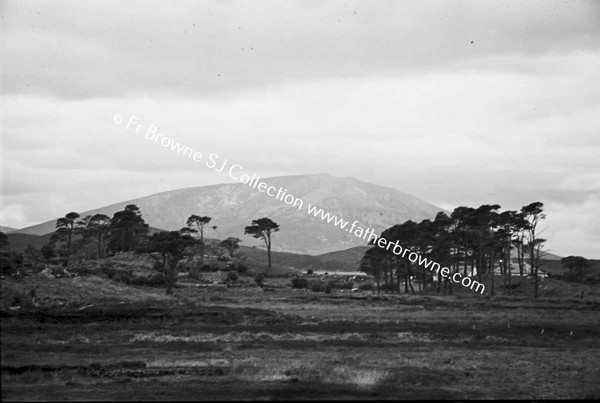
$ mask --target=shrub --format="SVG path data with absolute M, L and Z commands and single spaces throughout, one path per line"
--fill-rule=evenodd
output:
M 228 281 L 233 282 L 237 281 L 239 278 L 239 276 L 237 272 L 235 271 L 230 271 L 229 273 L 228 271 L 227 279 Z
M 291 286 L 292 288 L 301 289 L 308 288 L 308 282 L 305 278 L 294 277 L 291 282 Z
M 17 272 L 18 268 L 22 265 L 23 261 L 22 255 L 17 254 L 13 251 L 2 249 L 4 250 L 0 250 L 0 270 L 3 275 L 13 274 Z
M 336 280 L 334 281 L 330 281 L 329 284 L 331 288 L 340 289 L 350 289 L 354 288 L 354 284 L 352 281 Z
M 237 264 L 237 268 L 236 269 L 238 273 L 243 274 L 247 273 L 249 269 L 248 266 L 242 263 L 238 263 L 240 264 Z
M 117 269 L 115 269 L 113 264 L 109 262 L 103 262 L 100 267 L 100 271 L 103 273 L 110 279 L 117 273 Z
M 255 277 L 254 279 L 257 286 L 262 288 L 264 284 L 265 277 L 264 274 L 260 273 L 258 273 Z
M 322 290 L 322 283 L 319 281 L 313 281 L 308 283 L 308 287 L 311 291 L 318 292 Z
M 140 276 L 133 276 L 130 281 L 131 286 L 132 285 L 139 286 L 146 286 L 148 282 L 146 277 Z
M 131 280 L 131 277 L 129 273 L 124 271 L 120 271 L 116 273 L 112 278 L 113 281 L 120 282 L 127 284 L 129 284 Z
M 194 270 L 190 270 L 189 273 L 189 277 L 190 279 L 199 280 L 203 280 L 203 278 L 201 274 L 198 271 Z
M 213 272 L 219 271 L 220 269 L 218 266 L 205 263 L 206 264 L 202 264 L 199 268 L 200 271 Z
M 307 275 L 313 275 L 314 273 L 313 269 L 308 269 L 307 271 Z
M 27 292 L 21 290 L 13 289 L 3 290 L 2 300 L 3 304 L 10 306 L 14 306 L 29 307 L 32 305 L 32 300 L 35 295 L 35 291 L 31 291 Z
M 164 274 L 160 273 L 155 273 L 150 276 L 147 280 L 146 285 L 151 286 L 163 286 L 165 283 L 165 278 Z
M 69 269 L 71 273 L 75 274 L 79 276 L 84 276 L 93 274 L 93 270 L 91 270 L 88 266 L 84 264 L 81 264 L 75 267 L 72 267 Z
M 359 290 L 364 291 L 371 291 L 375 289 L 375 285 L 372 283 L 363 283 L 358 286 Z

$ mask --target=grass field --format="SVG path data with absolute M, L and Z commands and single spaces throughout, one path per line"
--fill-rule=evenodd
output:
M 159 288 L 129 286 L 96 276 L 53 279 L 33 276 L 2 280 L 2 400 L 123 400 L 326 399 L 519 399 L 600 398 L 600 301 L 591 291 L 583 298 L 542 298 L 537 301 L 523 295 L 489 297 L 465 293 L 452 296 L 420 295 L 383 295 L 334 291 L 330 294 L 288 288 L 289 279 L 273 279 L 268 292 L 256 287 L 198 287 L 186 283 L 169 297 Z M 37 296 L 33 302 L 22 296 L 35 287 Z M 20 295 L 23 303 L 15 306 L 14 295 Z

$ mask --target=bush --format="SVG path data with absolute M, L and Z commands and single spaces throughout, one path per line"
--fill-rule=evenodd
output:
M 220 269 L 218 266 L 209 264 L 208 263 L 204 263 L 199 267 L 199 271 L 214 272 L 219 271 Z
M 307 271 L 307 275 L 313 275 L 314 273 L 313 269 L 308 269 Z
M 235 271 L 230 271 L 229 273 L 228 271 L 227 280 L 230 282 L 234 282 L 238 280 L 239 278 L 239 276 L 237 272 Z
M 307 280 L 303 278 L 296 277 L 292 279 L 291 283 L 291 287 L 294 288 L 299 289 L 303 289 L 308 288 L 308 282 Z
M 374 284 L 372 283 L 363 283 L 358 286 L 359 290 L 364 291 L 371 291 L 375 289 L 376 288 Z
M 14 274 L 21 265 L 22 265 L 23 261 L 22 255 L 17 254 L 13 251 L 1 250 L 0 253 L 0 271 L 3 275 Z
M 13 289 L 9 289 L 7 290 L 3 290 L 2 299 L 3 305 L 11 306 L 32 307 L 33 298 L 35 297 L 35 288 L 27 292 L 21 290 Z
M 113 275 L 112 280 L 118 282 L 129 284 L 131 280 L 131 276 L 128 272 L 124 271 L 118 271 L 117 273 Z
M 108 262 L 103 262 L 100 267 L 100 271 L 106 275 L 109 279 L 112 279 L 113 277 L 117 272 L 117 270 L 112 263 Z
M 255 277 L 254 279 L 257 286 L 262 288 L 264 284 L 265 277 L 264 274 L 260 273 L 258 273 Z
M 238 263 L 240 264 L 237 264 L 237 268 L 236 269 L 239 274 L 243 274 L 247 273 L 249 269 L 248 266 L 242 263 Z
M 151 286 L 164 286 L 165 284 L 165 277 L 163 273 L 155 273 L 150 276 L 147 280 L 146 285 Z
M 308 283 L 308 287 L 311 291 L 318 292 L 322 290 L 322 285 L 324 284 L 319 281 L 312 281 Z
M 70 272 L 79 276 L 85 276 L 93 274 L 93 270 L 92 270 L 85 264 L 80 264 L 78 265 L 69 269 Z
M 354 288 L 354 284 L 352 281 L 336 280 L 334 281 L 330 281 L 329 284 L 331 288 L 338 289 L 350 289 Z
M 147 282 L 148 282 L 146 277 L 140 276 L 133 276 L 130 281 L 131 286 L 132 285 L 139 286 L 144 286 L 148 285 Z

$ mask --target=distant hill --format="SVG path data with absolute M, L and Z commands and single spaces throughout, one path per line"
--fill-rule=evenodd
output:
M 5 226 L 0 226 L 0 232 L 2 232 L 6 234 L 17 231 L 19 230 L 11 227 Z
M 326 253 L 317 256 L 324 264 L 329 271 L 358 271 L 360 261 L 365 253 L 370 247 L 368 246 L 359 246 L 343 250 Z
M 319 254 L 366 245 L 366 241 L 325 221 L 308 214 L 307 209 L 309 203 L 349 221 L 359 220 L 359 225 L 366 229 L 373 228 L 377 234 L 390 226 L 410 220 L 433 219 L 438 212 L 443 210 L 416 197 L 397 190 L 364 182 L 348 177 L 335 177 L 323 174 L 263 178 L 264 182 L 303 201 L 303 209 L 294 208 L 277 199 L 241 183 L 214 185 L 175 190 L 126 201 L 79 213 L 83 216 L 99 213 L 111 216 L 129 204 L 135 204 L 140 207 L 143 217 L 151 226 L 168 230 L 179 230 L 191 214 L 206 215 L 212 217 L 211 225 L 218 226 L 217 231 L 207 230 L 207 236 L 222 239 L 233 236 L 244 240 L 244 245 L 259 245 L 259 241 L 244 235 L 244 227 L 250 224 L 253 219 L 269 217 L 279 224 L 282 229 L 273 236 L 273 250 L 306 254 Z M 54 231 L 56 218 L 44 223 L 16 231 L 22 234 L 42 235 Z
M 28 245 L 32 245 L 34 248 L 39 249 L 43 246 L 49 242 L 52 233 L 46 234 L 41 236 L 37 235 L 22 233 L 11 233 L 6 233 L 9 243 L 10 249 L 16 252 L 21 253 L 26 249 Z M 151 227 L 149 229 L 149 233 L 151 233 L 162 230 Z
M 51 234 L 47 234 L 42 236 L 28 234 L 14 233 L 8 233 L 7 236 L 9 244 L 10 249 L 16 252 L 21 253 L 26 249 L 28 245 L 32 245 L 34 248 L 39 249 L 43 246 L 50 240 Z

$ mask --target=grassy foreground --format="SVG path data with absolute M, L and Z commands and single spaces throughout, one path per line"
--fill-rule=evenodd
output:
M 595 299 L 543 299 L 536 301 L 522 297 L 487 297 L 478 295 L 436 296 L 383 295 L 341 292 L 326 294 L 287 288 L 288 279 L 282 279 L 267 292 L 255 287 L 182 287 L 169 297 L 159 288 L 129 286 L 96 276 L 49 279 L 34 276 L 2 282 L 2 400 L 156 400 L 365 399 L 517 399 L 600 398 L 600 302 Z M 23 292 L 36 287 L 36 302 L 11 307 L 4 303 L 14 292 Z

